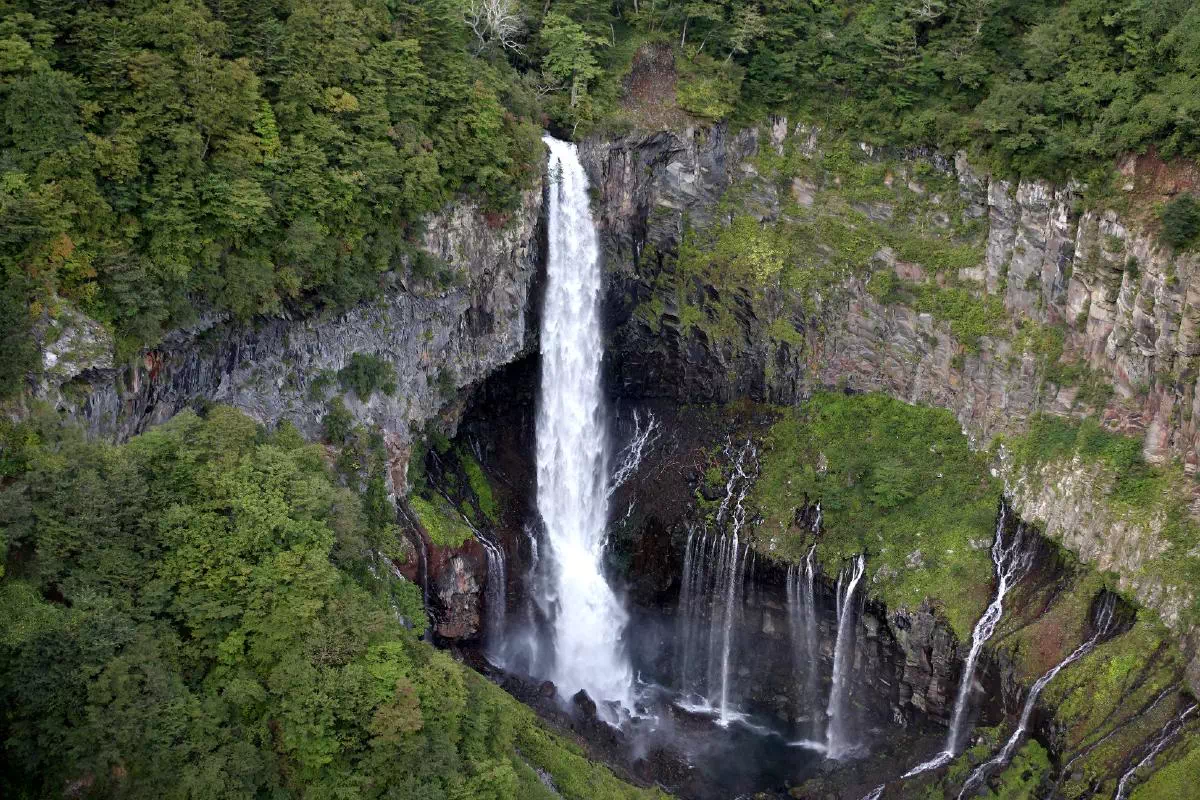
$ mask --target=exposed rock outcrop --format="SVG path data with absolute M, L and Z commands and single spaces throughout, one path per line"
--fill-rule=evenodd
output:
M 423 247 L 433 263 L 442 265 L 441 274 L 421 278 L 411 269 L 385 277 L 392 282 L 378 301 L 360 304 L 340 314 L 292 320 L 272 318 L 245 325 L 210 318 L 192 329 L 173 332 L 159 347 L 124 367 L 90 357 L 91 347 L 72 356 L 47 348 L 60 370 L 48 373 L 39 395 L 86 423 L 92 434 L 121 441 L 171 416 L 187 404 L 200 399 L 230 404 L 265 424 L 288 420 L 309 436 L 318 435 L 337 373 L 355 352 L 380 357 L 396 370 L 397 388 L 391 396 L 379 391 L 364 399 L 346 391 L 344 401 L 356 420 L 381 428 L 394 452 L 403 450 L 411 438 L 411 428 L 421 426 L 452 399 L 457 389 L 478 381 L 526 350 L 534 340 L 533 297 L 539 262 L 542 191 L 530 190 L 506 226 L 494 229 L 476 204 L 458 201 L 425 221 Z M 86 324 L 71 341 L 92 342 Z M 79 368 L 61 366 L 70 357 Z

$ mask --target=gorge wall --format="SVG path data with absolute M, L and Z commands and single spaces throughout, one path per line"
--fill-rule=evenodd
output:
M 726 402 L 740 397 L 790 405 L 821 386 L 875 392 L 952 410 L 977 448 L 1023 434 L 1038 413 L 1074 418 L 1096 415 L 1107 430 L 1140 438 L 1145 460 L 1194 472 L 1200 455 L 1195 417 L 1200 346 L 1196 329 L 1200 258 L 1175 254 L 1158 242 L 1148 220 L 1152 200 L 1190 185 L 1191 174 L 1175 174 L 1150 159 L 1131 159 L 1122 166 L 1125 215 L 1084 209 L 1082 185 L 994 179 L 975 171 L 961 153 L 953 159 L 932 152 L 883 152 L 777 118 L 770 125 L 733 132 L 721 126 L 589 142 L 584 149 L 598 197 L 596 210 L 609 270 L 612 386 L 623 395 L 667 398 L 684 403 Z M 1002 453 L 997 463 L 1013 493 L 1016 509 L 1095 567 L 1119 573 L 1121 585 L 1159 613 L 1196 652 L 1195 588 L 1166 569 L 1166 561 L 1200 556 L 1169 541 L 1164 512 L 1132 513 L 1106 502 L 1116 476 L 1100 465 L 1069 461 L 1021 471 Z M 748 217 L 775 237 L 742 236 L 737 223 Z M 748 266 L 720 256 L 727 232 L 732 250 L 751 253 Z M 1192 684 L 1200 687 L 1200 662 L 1193 661 Z M 797 268 L 779 267 L 771 259 L 800 261 Z M 779 246 L 791 230 L 799 246 Z M 900 242 L 886 230 L 906 229 Z M 880 290 L 895 283 L 910 291 Z M 1192 495 L 1192 481 L 1179 482 Z

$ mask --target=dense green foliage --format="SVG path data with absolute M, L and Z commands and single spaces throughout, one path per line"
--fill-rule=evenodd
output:
M 758 534 L 763 545 L 788 558 L 801 559 L 811 543 L 810 532 L 793 527 L 794 509 L 805 503 L 821 503 L 825 533 L 816 543 L 819 557 L 834 573 L 847 557 L 866 552 L 874 590 L 894 608 L 914 608 L 927 598 L 939 600 L 956 632 L 965 639 L 986 602 L 992 568 L 986 547 L 972 547 L 971 541 L 990 543 L 1001 488 L 988 475 L 985 456 L 971 452 L 952 414 L 944 410 L 912 406 L 879 394 L 853 395 L 818 394 L 798 409 L 788 409 L 765 438 L 761 474 L 750 496 L 765 518 Z
M 1174 199 L 1165 206 L 1160 217 L 1163 227 L 1162 238 L 1174 248 L 1186 248 L 1195 244 L 1200 236 L 1200 205 L 1192 195 L 1184 194 Z
M 1194 155 L 1200 147 L 1200 97 L 1195 90 L 1200 68 L 1200 10 L 1188 0 L 1012 0 L 990 3 L 973 0 L 885 0 L 812 3 L 789 0 L 673 0 L 665 3 L 620 4 L 620 15 L 642 32 L 671 35 L 681 59 L 697 61 L 709 56 L 727 65 L 722 77 L 737 95 L 740 115 L 755 120 L 765 111 L 796 111 L 834 127 L 873 133 L 878 143 L 938 143 L 984 149 L 1002 169 L 1053 175 L 1085 170 L 1098 160 L 1155 145 L 1163 155 Z M 714 99 L 729 91 L 712 88 L 705 95 Z M 685 84 L 684 102 L 699 90 Z M 714 82 L 711 69 L 703 80 Z
M 1187 0 L 1075 0 L 800 2 L 796 0 L 498 1 L 504 24 L 481 23 L 468 0 L 172 0 L 168 3 L 128 0 L 98 6 L 3 0 L 0 7 L 0 261 L 0 391 L 12 392 L 36 362 L 33 332 L 69 302 L 113 329 L 121 357 L 158 341 L 164 331 L 210 309 L 240 317 L 347 304 L 378 291 L 385 272 L 406 263 L 426 271 L 428 261 L 413 254 L 420 217 L 461 190 L 479 197 L 498 223 L 539 169 L 538 127 L 545 123 L 576 134 L 641 122 L 623 95 L 638 49 L 648 45 L 673 54 L 676 77 L 651 80 L 649 106 L 675 106 L 701 118 L 758 122 L 767 111 L 798 115 L 879 143 L 972 147 L 1004 172 L 1087 175 L 1120 152 L 1156 147 L 1166 157 L 1198 152 L 1200 10 Z M 1195 221 L 1186 197 L 1166 207 L 1163 230 L 1172 243 L 1195 239 Z M 763 252 L 741 266 L 771 271 L 778 253 Z
M 347 364 L 337 374 L 342 387 L 355 393 L 361 400 L 366 401 L 376 390 L 390 395 L 396 392 L 396 372 L 390 362 L 378 356 L 361 353 L 354 353 Z
M 472 56 L 461 5 L 453 0 L 267 0 L 173 0 L 167 3 L 137 0 L 97 5 L 8 0 L 0 3 L 0 312 L 4 338 L 27 339 L 30 323 L 65 299 L 117 330 L 124 351 L 156 341 L 164 327 L 189 320 L 198 308 L 210 307 L 242 317 L 292 306 L 348 303 L 377 290 L 381 272 L 396 267 L 411 248 L 416 220 L 462 189 L 496 210 L 511 204 L 538 171 L 537 127 L 528 120 L 535 110 L 517 74 L 503 59 Z M 25 360 L 6 351 L 5 378 L 11 384 Z
M 369 497 L 335 485 L 321 448 L 305 444 L 290 426 L 269 434 L 235 411 L 215 407 L 202 419 L 189 411 L 120 447 L 88 441 L 50 416 L 3 428 L 0 524 L 7 540 L 0 589 L 0 690 L 3 700 L 0 794 L 7 798 L 71 796 L 173 798 L 550 798 L 534 769 L 546 769 L 565 798 L 616 798 L 642 795 L 583 758 L 575 747 L 540 728 L 531 713 L 491 684 L 415 638 L 424 623 L 419 590 L 374 561 L 396 530 L 372 523 Z

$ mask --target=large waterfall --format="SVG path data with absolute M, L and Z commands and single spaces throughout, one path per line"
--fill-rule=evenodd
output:
M 1002 504 L 990 554 L 997 574 L 997 593 L 973 629 L 971 648 L 963 667 L 949 730 L 943 751 L 933 758 L 913 768 L 902 777 L 909 778 L 926 771 L 938 768 L 949 762 L 960 750 L 967 720 L 967 713 L 978 661 L 984 645 L 992 636 L 1003 614 L 1003 602 L 1009 591 L 1018 583 L 1028 570 L 1032 562 L 1033 550 L 1028 545 L 1024 524 L 1018 524 L 1010 537 L 1006 537 L 1007 507 Z
M 848 718 L 849 710 L 850 675 L 856 641 L 856 590 L 865 571 L 865 558 L 860 554 L 854 561 L 849 571 L 843 570 L 838 586 L 838 618 L 830 696 L 827 709 L 826 756 L 831 759 L 844 758 L 852 752 L 853 747 L 850 741 L 851 725 Z
M 563 696 L 584 689 L 603 710 L 606 699 L 632 707 L 633 671 L 624 652 L 623 634 L 628 616 L 603 575 L 602 558 L 608 511 L 606 429 L 600 375 L 602 347 L 599 307 L 601 282 L 596 234 L 589 208 L 588 183 L 574 145 L 548 137 L 543 138 L 550 151 L 550 188 L 548 273 L 541 338 L 542 367 L 540 401 L 536 424 L 537 452 L 537 506 L 544 524 L 547 549 L 541 564 L 549 571 L 543 583 L 553 610 L 554 665 L 551 676 Z

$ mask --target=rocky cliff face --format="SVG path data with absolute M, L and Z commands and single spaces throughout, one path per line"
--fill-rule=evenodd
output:
M 1200 344 L 1194 307 L 1200 295 L 1200 256 L 1176 254 L 1158 242 L 1146 225 L 1126 222 L 1113 211 L 1079 211 L 1083 199 L 1078 184 L 1057 187 L 1037 180 L 1012 183 L 975 172 L 961 153 L 953 161 L 931 153 L 892 153 L 902 170 L 918 158 L 956 179 L 958 198 L 927 198 L 931 204 L 986 223 L 985 255 L 978 265 L 960 270 L 959 278 L 980 281 L 1015 318 L 1066 325 L 1065 361 L 1081 361 L 1104 374 L 1116 393 L 1099 411 L 1111 429 L 1143 436 L 1146 459 L 1156 463 L 1178 457 L 1192 473 L 1200 462 L 1200 438 L 1195 420 Z M 654 294 L 655 266 L 640 257 L 648 244 L 660 252 L 677 253 L 684 225 L 702 228 L 738 210 L 720 202 L 735 184 L 743 190 L 740 205 L 768 222 L 786 216 L 789 200 L 810 208 L 820 187 L 797 177 L 786 193 L 761 173 L 755 158 L 762 150 L 820 152 L 820 132 L 777 118 L 768 135 L 754 128 L 731 134 L 722 127 L 590 143 L 584 150 L 600 197 L 599 222 L 604 234 L 615 305 L 627 312 L 618 321 L 617 336 L 632 340 L 637 333 L 623 330 L 633 305 Z M 1006 337 L 991 337 L 969 353 L 945 326 L 901 303 L 880 303 L 854 280 L 816 320 L 796 307 L 795 321 L 808 324 L 811 349 L 800 388 L 842 382 L 857 389 L 885 391 L 906 399 L 953 409 L 969 430 L 981 439 L 1018 429 L 1039 410 L 1080 416 L 1094 409 L 1076 403 L 1077 386 L 1055 384 Z M 739 355 L 757 361 L 761 394 L 786 396 L 796 392 L 796 375 L 764 368 L 755 308 L 738 309 L 738 296 L 730 299 L 747 334 Z M 713 345 L 700 336 L 673 341 L 664 333 L 665 343 L 643 336 L 664 358 L 679 357 L 695 372 L 706 359 L 737 367 L 727 352 L 699 353 Z M 900 259 L 889 247 L 874 255 L 904 278 L 925 278 L 927 271 L 922 263 Z M 734 396 L 732 383 L 751 379 L 727 370 L 713 370 L 721 385 L 702 388 L 701 393 Z M 916 194 L 925 193 L 917 179 L 891 174 L 884 181 L 905 180 Z M 878 203 L 867 214 L 887 220 L 893 210 Z M 1128 167 L 1131 190 L 1143 180 L 1134 161 Z M 1131 201 L 1148 202 L 1140 192 Z
M 933 153 L 884 153 L 860 144 L 852 155 L 876 169 L 877 183 L 858 185 L 821 158 L 828 143 L 817 130 L 776 118 L 769 127 L 731 132 L 721 126 L 587 143 L 583 154 L 598 193 L 597 215 L 608 266 L 613 382 L 625 394 L 690 402 L 725 402 L 742 396 L 791 404 L 820 386 L 885 392 L 900 399 L 952 409 L 976 445 L 986 447 L 997 435 L 1021 435 L 1035 414 L 1101 418 L 1107 429 L 1142 439 L 1144 458 L 1153 463 L 1179 462 L 1191 474 L 1200 462 L 1196 416 L 1200 367 L 1196 308 L 1200 293 L 1200 257 L 1172 253 L 1153 236 L 1150 201 L 1179 188 L 1161 167 L 1144 158 L 1123 164 L 1126 216 L 1108 210 L 1083 210 L 1082 186 L 995 179 L 974 170 L 962 154 L 952 159 Z M 820 219 L 834 220 L 842 237 L 876 223 L 889 226 L 916 205 L 922 224 L 936 233 L 958 231 L 979 250 L 973 263 L 945 270 L 884 244 L 817 292 L 783 281 L 750 287 L 708 280 L 678 268 L 688 231 L 730 224 L 736 215 L 750 213 L 762 224 L 818 219 L 804 255 L 816 264 L 834 263 L 847 245 L 821 233 Z M 1168 547 L 1161 518 L 1120 515 L 1106 505 L 1105 481 L 1066 473 L 1088 469 L 1076 463 L 1035 481 L 1010 471 L 1015 507 L 1090 563 L 1119 573 L 1123 585 L 1186 637 L 1187 650 L 1195 652 L 1195 635 L 1185 611 L 1195 605 L 1194 589 L 1156 569 Z M 882 272 L 914 284 L 969 286 L 974 296 L 1001 302 L 1001 322 L 967 342 L 950 323 L 907 302 L 869 289 Z M 771 168 L 772 158 L 823 166 L 789 172 Z M 844 213 L 822 205 L 835 195 L 851 211 Z M 1200 665 L 1193 665 L 1193 684 L 1200 686 Z
M 494 229 L 480 209 L 470 202 L 458 202 L 426 220 L 423 247 L 435 266 L 422 278 L 411 269 L 396 277 L 378 301 L 362 304 L 339 314 L 294 320 L 268 319 L 246 326 L 215 320 L 171 335 L 160 347 L 125 367 L 111 364 L 111 350 L 96 345 L 103 336 L 84 321 L 69 324 L 43 356 L 53 367 L 37 394 L 84 422 L 95 435 L 122 440 L 164 420 L 191 402 L 205 400 L 228 404 L 267 424 L 288 420 L 309 436 L 318 436 L 329 397 L 338 389 L 335 375 L 356 352 L 381 358 L 396 369 L 397 388 L 390 396 L 378 391 L 364 399 L 346 391 L 344 402 L 357 421 L 381 428 L 401 468 L 412 427 L 419 428 L 452 400 L 458 388 L 475 383 L 526 350 L 533 341 L 533 298 L 539 261 L 542 192 L 531 190 L 506 226 Z

